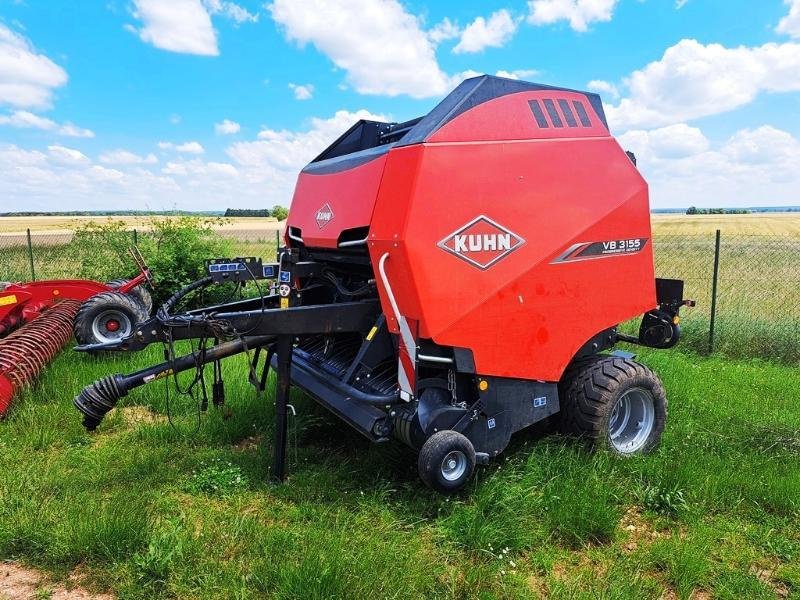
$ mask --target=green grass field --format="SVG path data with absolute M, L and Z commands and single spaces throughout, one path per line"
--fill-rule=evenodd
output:
M 135 392 L 110 414 L 97 434 L 86 434 L 70 401 L 83 385 L 104 374 L 135 369 L 160 359 L 156 348 L 134 356 L 91 359 L 66 351 L 49 367 L 37 386 L 21 395 L 6 422 L 0 423 L 0 556 L 43 569 L 57 582 L 78 571 L 89 589 L 114 592 L 119 598 L 683 598 L 800 598 L 800 406 L 796 401 L 800 378 L 797 369 L 772 364 L 692 357 L 673 351 L 645 353 L 641 358 L 662 376 L 670 399 L 670 416 L 662 448 L 652 456 L 626 460 L 587 453 L 578 442 L 536 430 L 517 435 L 503 458 L 480 470 L 464 494 L 447 500 L 427 491 L 416 476 L 415 456 L 398 444 L 372 446 L 298 393 L 293 400 L 299 412 L 292 424 L 289 480 L 277 488 L 266 483 L 270 465 L 271 397 L 260 397 L 244 383 L 246 368 L 243 356 L 227 362 L 229 412 L 211 411 L 199 419 L 191 402 L 172 398 L 170 408 L 175 428 L 167 422 L 164 389 L 158 383 Z

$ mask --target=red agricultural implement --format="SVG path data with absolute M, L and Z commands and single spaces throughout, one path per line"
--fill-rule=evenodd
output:
M 130 252 L 141 272 L 135 278 L 102 283 L 89 280 L 57 280 L 20 283 L 0 283 L 0 418 L 6 412 L 16 391 L 33 381 L 44 366 L 58 354 L 74 334 L 79 343 L 103 343 L 126 337 L 134 331 L 135 326 L 148 318 L 152 304 L 149 294 L 142 284 L 152 283 L 150 273 L 137 250 Z
M 426 116 L 401 123 L 357 122 L 300 173 L 287 222 L 286 244 L 273 264 L 253 258 L 208 261 L 208 276 L 178 292 L 128 338 L 83 350 L 136 350 L 151 344 L 191 338 L 203 341 L 198 351 L 129 375 L 111 375 L 85 388 L 75 401 L 88 429 L 94 429 L 118 400 L 140 385 L 190 369 L 214 364 L 214 403 L 223 402 L 220 359 L 255 348 L 250 380 L 262 390 L 268 369 L 277 370 L 274 477 L 283 478 L 288 391 L 295 384 L 367 438 L 380 443 L 395 437 L 418 451 L 419 476 L 433 489 L 448 493 L 463 488 L 477 466 L 502 453 L 514 433 L 548 418 L 620 456 L 647 452 L 658 446 L 666 420 L 666 393 L 657 376 L 628 353 L 612 350 L 618 341 L 665 349 L 678 343 L 683 281 L 655 278 L 647 185 L 632 159 L 610 134 L 598 95 L 488 76 L 465 80 Z M 274 279 L 274 294 L 181 313 L 176 304 L 192 291 L 220 282 L 257 282 Z M 618 325 L 641 316 L 638 335 L 623 334 Z M 260 379 L 254 376 L 264 349 L 267 353 Z

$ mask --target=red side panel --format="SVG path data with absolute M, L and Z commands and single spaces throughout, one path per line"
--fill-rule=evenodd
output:
M 391 150 L 372 221 L 370 251 L 374 266 L 385 252 L 390 252 L 387 269 L 402 315 L 419 321 L 420 335 L 443 345 L 471 348 L 480 374 L 556 381 L 580 347 L 598 332 L 641 314 L 656 306 L 647 186 L 617 142 L 606 135 L 578 135 L 577 128 L 559 128 L 560 139 L 552 137 L 549 127 L 540 139 L 507 142 L 437 143 Z M 462 121 L 465 136 L 470 115 L 480 113 L 476 131 L 489 116 L 481 112 L 492 103 L 506 114 L 511 109 L 502 98 L 469 110 L 450 123 Z M 511 95 L 524 102 L 519 117 L 535 123 L 524 94 Z M 382 291 L 383 306 L 388 315 L 392 312 Z
M 295 190 L 287 223 L 288 227 L 299 228 L 305 244 L 310 247 L 336 248 L 339 235 L 346 229 L 369 226 L 387 155 L 383 154 L 370 161 L 348 169 L 326 174 L 317 174 L 301 172 Z

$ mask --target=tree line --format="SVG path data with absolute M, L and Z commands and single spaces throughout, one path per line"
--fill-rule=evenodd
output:
M 699 208 L 692 206 L 686 210 L 686 215 L 718 215 L 741 214 L 749 214 L 752 212 L 748 209 L 703 208 Z
M 237 209 L 229 208 L 224 212 L 224 217 L 273 217 L 280 221 L 285 220 L 288 215 L 288 209 L 280 205 L 276 205 L 271 209 Z

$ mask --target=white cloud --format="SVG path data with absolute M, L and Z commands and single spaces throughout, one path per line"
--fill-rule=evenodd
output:
M 228 163 L 212 162 L 203 161 L 199 159 L 194 159 L 187 161 L 170 161 L 162 170 L 163 173 L 169 175 L 192 176 L 214 176 L 237 177 L 240 173 L 234 166 Z
M 784 171 L 791 169 L 796 170 L 800 168 L 800 142 L 789 133 L 770 126 L 762 126 L 755 129 L 746 129 L 738 131 L 727 142 L 722 151 L 734 160 L 755 165 L 782 163 Z
M 617 87 L 612 83 L 602 80 L 592 80 L 587 83 L 588 90 L 596 92 L 615 100 L 619 98 L 620 95 Z
M 640 130 L 629 131 L 618 137 L 619 143 L 625 148 L 633 151 L 641 158 L 657 157 L 662 158 L 681 158 L 695 155 L 706 151 L 710 146 L 710 142 L 700 129 L 682 123 L 648 131 Z
M 4 125 L 18 128 L 41 129 L 39 130 L 51 131 L 59 135 L 68 137 L 91 138 L 95 136 L 94 132 L 88 129 L 82 128 L 68 122 L 60 124 L 48 118 L 23 110 L 18 110 L 8 115 L 0 115 L 0 125 Z
M 229 135 L 238 133 L 242 129 L 239 123 L 232 121 L 228 119 L 225 119 L 221 122 L 215 124 L 215 133 L 222 135 Z
M 257 22 L 260 15 L 251 13 L 243 7 L 233 2 L 221 0 L 203 0 L 203 4 L 212 15 L 220 15 L 232 19 L 237 24 L 241 24 L 247 22 Z
M 487 19 L 483 17 L 478 17 L 462 31 L 459 42 L 453 49 L 453 53 L 472 53 L 479 52 L 488 47 L 501 47 L 512 38 L 517 29 L 518 21 L 512 17 L 509 11 L 504 8 L 495 12 Z
M 310 43 L 331 59 L 336 66 L 345 71 L 348 84 L 361 94 L 379 94 L 393 96 L 405 94 L 415 98 L 438 96 L 448 91 L 450 80 L 438 65 L 435 55 L 435 44 L 421 28 L 419 19 L 405 10 L 398 0 L 308 0 L 301 2 L 294 0 L 276 0 L 267 6 L 272 17 L 283 29 L 287 38 L 302 45 Z
M 776 32 L 786 34 L 793 38 L 800 38 L 800 0 L 785 0 L 785 4 L 789 6 L 789 13 L 784 17 L 780 21 L 776 28 Z
M 386 117 L 361 110 L 354 112 L 339 110 L 329 119 L 312 118 L 310 130 L 300 132 L 284 130 L 265 129 L 259 132 L 257 141 L 235 143 L 225 151 L 238 164 L 249 167 L 262 167 L 272 170 L 284 171 L 292 177 L 326 147 L 357 121 L 361 119 L 387 121 Z
M 752 129 L 742 129 L 726 140 L 716 143 L 711 141 L 698 129 L 685 124 L 678 124 L 654 130 L 631 130 L 618 138 L 623 147 L 637 154 L 639 168 L 648 180 L 653 207 L 669 207 L 694 205 L 706 207 L 736 207 L 797 204 L 797 191 L 800 187 L 800 142 L 789 133 L 767 125 Z
M 314 86 L 311 84 L 300 85 L 292 83 L 289 83 L 288 87 L 294 92 L 295 99 L 300 100 L 307 100 L 313 98 Z
M 536 25 L 549 25 L 563 20 L 569 22 L 571 28 L 576 31 L 583 32 L 587 30 L 589 25 L 594 22 L 606 22 L 612 19 L 614 8 L 619 0 L 529 0 L 528 5 L 530 13 L 527 19 L 529 23 Z
M 52 159 L 58 162 L 71 164 L 78 163 L 86 163 L 90 162 L 88 157 L 78 150 L 58 145 L 50 145 L 48 148 L 49 154 Z
M 169 178 L 153 174 L 148 170 L 135 166 L 122 170 L 93 163 L 84 153 L 74 149 L 56 145 L 48 147 L 46 152 L 35 150 L 26 150 L 13 145 L 0 146 L 0 194 L 9 210 L 95 210 L 119 208 L 123 206 L 159 209 L 175 208 L 173 197 L 182 190 L 175 181 Z M 197 191 L 186 196 L 198 198 Z M 181 202 L 184 208 L 192 205 Z
M 0 23 L 0 103 L 22 108 L 47 108 L 51 106 L 54 90 L 66 84 L 68 78 L 66 72 L 46 56 L 37 52 L 26 38 Z
M 675 7 L 678 11 L 679 10 L 685 6 L 689 0 L 676 0 L 675 3 Z
M 800 44 L 790 42 L 781 44 L 771 43 L 756 47 L 743 46 L 728 48 L 718 44 L 703 45 L 695 40 L 685 39 L 666 50 L 662 58 L 632 73 L 625 81 L 628 92 L 617 105 L 607 107 L 607 115 L 612 126 L 621 129 L 666 125 L 726 112 L 748 104 L 763 92 L 780 93 L 800 90 Z
M 135 8 L 134 16 L 142 21 L 144 25 L 141 29 L 136 30 L 141 40 L 161 49 L 174 52 L 210 56 L 219 55 L 216 32 L 213 27 L 209 13 L 199 0 L 134 0 Z
M 518 80 L 519 79 L 529 79 L 538 75 L 539 71 L 532 69 L 519 69 L 511 71 L 503 70 L 498 70 L 495 74 L 496 76 L 501 77 Z
M 432 28 L 427 31 L 428 38 L 436 45 L 437 45 L 444 41 L 457 38 L 461 35 L 461 30 L 456 23 L 452 22 L 449 18 L 445 17 L 444 19 Z
M 159 142 L 158 147 L 162 150 L 173 150 L 180 153 L 201 154 L 205 151 L 202 145 L 196 141 L 192 141 L 179 144 L 175 144 L 171 142 Z
M 159 160 L 152 152 L 145 156 L 139 155 L 123 149 L 118 149 L 104 153 L 99 156 L 99 161 L 105 164 L 122 165 L 156 164 Z

